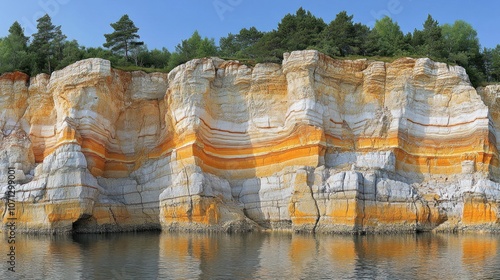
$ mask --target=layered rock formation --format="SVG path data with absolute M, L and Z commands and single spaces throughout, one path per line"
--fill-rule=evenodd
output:
M 169 74 L 134 72 L 130 73 L 112 69 L 108 61 L 97 59 L 84 60 L 52 74 L 33 77 L 18 73 L 4 74 L 0 79 L 1 134 L 0 177 L 3 194 L 7 187 L 7 169 L 15 169 L 16 184 L 16 214 L 19 230 L 44 232 L 93 232 L 147 229 L 240 231 L 258 229 L 281 229 L 311 232 L 390 232 L 440 230 L 499 230 L 497 202 L 500 194 L 497 133 L 500 133 L 499 86 L 491 86 L 477 90 L 472 87 L 463 68 L 434 62 L 428 59 L 399 59 L 391 63 L 362 60 L 335 60 L 315 51 L 286 53 L 282 64 L 259 64 L 252 68 L 235 61 L 225 61 L 215 58 L 193 60 L 172 70 Z M 7 222 L 5 204 L 1 209 Z

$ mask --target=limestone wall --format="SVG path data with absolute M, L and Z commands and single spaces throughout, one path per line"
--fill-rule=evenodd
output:
M 496 97 L 500 90 L 497 85 L 475 90 L 463 68 L 423 59 L 402 58 L 391 63 L 363 60 L 336 60 L 315 51 L 285 53 L 283 64 L 259 64 L 252 68 L 238 62 L 211 58 L 193 60 L 172 70 L 169 74 L 119 71 L 111 68 L 109 61 L 98 59 L 82 60 L 49 76 L 44 74 L 31 78 L 18 72 L 0 76 L 0 182 L 3 194 L 7 187 L 7 167 L 15 168 L 17 213 L 20 229 L 27 231 L 52 232 L 84 231 L 89 232 L 149 229 L 238 231 L 260 229 L 287 229 L 301 231 L 332 232 L 460 230 L 499 230 L 497 202 L 500 196 L 497 132 L 500 126 Z

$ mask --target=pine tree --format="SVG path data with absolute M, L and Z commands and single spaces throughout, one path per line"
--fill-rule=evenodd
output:
M 11 36 L 16 37 L 16 38 L 22 46 L 22 47 L 26 47 L 29 39 L 30 38 L 24 35 L 24 30 L 21 26 L 16 20 L 9 29 L 9 36 Z
M 314 16 L 311 12 L 299 7 L 295 15 L 287 14 L 278 25 L 276 36 L 280 43 L 280 51 L 287 51 L 302 50 L 316 46 L 320 41 L 320 35 L 326 27 L 326 25 L 322 19 Z
M 256 57 L 253 53 L 253 48 L 259 41 L 263 37 L 264 33 L 260 32 L 254 27 L 249 28 L 251 29 L 244 28 L 240 30 L 239 34 L 234 35 L 230 33 L 227 37 L 222 37 L 220 40 L 220 53 L 225 56 L 232 57 L 243 58 Z
M 63 57 L 63 47 L 66 37 L 61 30 L 61 26 L 54 26 L 49 15 L 47 14 L 37 20 L 38 24 L 37 25 L 38 32 L 33 35 L 33 41 L 30 46 L 31 52 L 35 55 L 35 59 L 33 67 L 33 71 L 36 73 L 42 72 L 51 73 L 56 68 L 58 63 Z
M 429 57 L 435 58 L 441 58 L 445 55 L 444 46 L 444 42 L 442 36 L 442 29 L 438 22 L 431 17 L 429 14 L 426 20 L 423 25 L 423 30 L 415 30 L 413 34 L 412 44 L 417 54 Z
M 24 35 L 24 31 L 20 24 L 16 20 L 9 29 L 9 35 L 3 39 L 0 45 L 0 72 L 4 72 L 17 70 L 26 71 L 28 70 L 28 58 L 27 45 L 29 38 Z
M 114 31 L 113 33 L 104 35 L 106 39 L 106 43 L 103 44 L 103 46 L 110 49 L 115 52 L 123 52 L 127 61 L 128 61 L 129 57 L 129 53 L 131 49 L 138 45 L 141 45 L 142 42 L 136 42 L 135 39 L 139 39 L 140 37 L 137 33 L 139 29 L 135 25 L 133 21 L 131 20 L 127 14 L 125 14 L 120 18 L 118 22 L 110 24 Z

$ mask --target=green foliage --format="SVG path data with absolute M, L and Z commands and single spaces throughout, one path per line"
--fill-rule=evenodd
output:
M 168 73 L 168 70 L 164 68 L 145 67 L 132 65 L 124 66 L 118 66 L 114 65 L 114 68 L 125 71 L 129 72 L 138 71 L 142 71 L 147 73 L 151 73 L 158 72 Z
M 441 25 L 429 14 L 421 30 L 415 29 L 413 33 L 403 34 L 398 24 L 388 17 L 378 20 L 373 29 L 363 24 L 353 22 L 353 15 L 348 15 L 345 11 L 340 12 L 327 26 L 323 20 L 300 7 L 295 14 L 286 14 L 279 23 L 276 30 L 261 32 L 254 27 L 241 29 L 237 34 L 230 34 L 220 39 L 218 49 L 214 40 L 201 36 L 196 30 L 193 35 L 176 46 L 175 52 L 171 53 L 166 48 L 149 50 L 142 42 L 136 42 L 138 29 L 126 14 L 118 22 L 110 24 L 115 31 L 110 34 L 105 34 L 106 40 L 104 47 L 88 48 L 79 45 L 77 41 L 67 41 L 61 31 L 61 27 L 53 25 L 49 16 L 45 15 L 38 20 L 37 31 L 33 36 L 31 45 L 21 26 L 16 22 L 10 27 L 8 36 L 0 39 L 0 73 L 8 71 L 19 70 L 34 74 L 60 69 L 81 59 L 95 57 L 111 60 L 112 66 L 129 71 L 141 70 L 149 72 L 169 70 L 192 59 L 219 55 L 225 58 L 236 59 L 248 65 L 254 65 L 260 62 L 271 62 L 280 63 L 284 52 L 307 49 L 317 49 L 329 55 L 344 58 L 357 58 L 369 56 L 384 61 L 391 61 L 401 56 L 429 57 L 435 60 L 464 66 L 473 84 L 478 85 L 486 81 L 491 82 L 500 81 L 500 45 L 493 49 L 485 49 L 481 51 L 477 33 L 471 25 L 460 20 L 452 24 Z
M 326 25 L 322 19 L 314 16 L 310 12 L 300 8 L 295 15 L 287 14 L 278 25 L 277 32 L 274 34 L 278 37 L 278 42 L 276 42 L 283 51 L 305 50 L 306 49 L 317 46 L 321 40 L 320 34 L 326 27 Z
M 220 54 L 225 57 L 236 57 L 247 58 L 256 57 L 255 52 L 254 46 L 261 40 L 265 33 L 259 31 L 254 27 L 249 28 L 251 29 L 242 28 L 237 36 L 230 33 L 227 37 L 220 38 Z
M 202 39 L 198 31 L 195 31 L 192 36 L 188 39 L 184 40 L 176 46 L 176 51 L 171 54 L 169 63 L 167 68 L 172 69 L 179 65 L 188 61 L 195 58 L 200 58 L 214 56 L 218 54 L 217 45 L 216 47 L 214 39 L 209 39 L 206 37 Z
M 85 48 L 84 51 L 84 59 L 87 58 L 100 58 L 108 60 L 110 60 L 112 64 L 117 64 L 121 57 L 114 55 L 112 51 L 99 47 L 95 48 L 91 47 L 92 48 Z
M 38 73 L 42 72 L 46 73 L 50 73 L 57 68 L 58 63 L 63 59 L 63 47 L 66 37 L 61 30 L 61 26 L 54 26 L 49 15 L 47 14 L 37 20 L 37 33 L 33 34 L 33 40 L 29 48 L 34 57 L 32 61 L 32 73 Z
M 485 72 L 487 77 L 487 81 L 492 82 L 496 81 L 500 81 L 500 45 L 497 45 L 495 48 L 491 49 L 484 49 L 483 54 L 484 59 L 485 63 Z
M 433 58 L 440 58 L 444 57 L 446 52 L 445 47 L 444 41 L 442 33 L 442 28 L 437 21 L 433 19 L 431 15 L 429 15 L 423 25 L 423 30 L 415 30 L 413 34 L 412 42 L 413 52 L 416 54 Z
M 225 57 L 235 57 L 238 55 L 236 55 L 241 49 L 240 45 L 238 41 L 239 40 L 237 36 L 231 33 L 229 33 L 227 37 L 222 37 L 219 41 L 220 50 L 220 54 Z
M 205 57 L 214 56 L 218 54 L 218 49 L 215 43 L 215 40 L 213 39 L 204 38 L 200 43 L 199 47 L 197 48 L 196 55 L 197 58 Z
M 320 43 L 320 50 L 331 56 L 342 56 L 357 55 L 361 54 L 366 55 L 367 51 L 366 43 L 368 40 L 370 29 L 365 25 L 358 23 L 354 24 L 352 20 L 353 16 L 348 16 L 346 12 L 344 11 L 339 13 L 336 17 L 323 31 L 321 35 L 323 40 Z
M 165 48 L 161 49 L 163 50 L 154 49 L 150 51 L 144 52 L 141 54 L 140 58 L 142 63 L 140 64 L 142 67 L 160 69 L 166 69 L 168 65 L 168 63 L 170 59 L 171 53 Z
M 0 73 L 4 72 L 8 72 L 16 70 L 27 72 L 29 71 L 30 58 L 28 52 L 27 45 L 29 38 L 24 35 L 24 31 L 19 23 L 16 21 L 9 29 L 9 35 L 0 41 Z
M 250 57 L 255 59 L 259 62 L 281 62 L 283 53 L 286 51 L 283 48 L 281 38 L 277 36 L 278 31 L 272 31 L 264 34 L 260 40 L 250 48 L 249 53 L 251 54 Z
M 294 14 L 287 14 L 278 25 L 277 29 L 267 33 L 259 32 L 256 28 L 242 29 L 238 35 L 229 34 L 228 37 L 221 39 L 221 53 L 225 56 L 241 58 L 249 58 L 254 59 L 258 62 L 280 62 L 284 52 L 314 48 L 318 48 L 321 38 L 321 33 L 327 27 L 323 20 L 312 15 L 310 12 L 301 8 Z
M 354 25 L 352 21 L 353 16 L 348 16 L 346 12 L 344 11 L 339 13 L 333 21 L 324 29 L 323 34 L 323 39 L 321 43 L 325 49 L 326 53 L 333 56 L 346 56 L 354 53 L 352 47 L 355 35 Z
M 400 53 L 405 51 L 405 38 L 400 28 L 400 26 L 389 17 L 385 15 L 385 17 L 381 19 L 376 21 L 373 31 L 374 36 L 377 49 L 376 54 L 383 56 L 392 56 Z
M 442 25 L 442 33 L 446 50 L 449 53 L 458 53 L 458 52 L 475 53 L 473 54 L 479 53 L 480 47 L 479 40 L 477 37 L 477 33 L 471 25 L 466 22 L 461 20 L 457 20 L 453 25 L 448 24 Z
M 71 40 L 73 41 L 68 41 L 64 42 L 63 49 L 63 58 L 59 63 L 57 67 L 57 69 L 61 69 L 77 61 L 82 60 L 85 56 L 84 49 L 80 47 L 77 41 L 75 40 Z
M 139 29 L 135 25 L 126 13 L 115 23 L 110 24 L 114 31 L 113 33 L 108 34 L 104 34 L 106 41 L 103 45 L 104 47 L 109 48 L 114 52 L 121 53 L 125 55 L 126 60 L 130 59 L 129 58 L 129 53 L 136 45 L 135 39 L 139 39 L 140 37 L 137 33 Z
M 486 79 L 485 75 L 484 62 L 480 49 L 479 39 L 478 39 L 476 30 L 471 25 L 466 22 L 458 19 L 453 25 L 448 24 L 442 25 L 442 33 L 445 50 L 448 55 L 445 57 L 448 62 L 455 63 L 462 66 L 466 69 L 473 84 L 478 84 Z
M 135 66 L 143 65 L 144 61 L 143 60 L 145 56 L 148 52 L 147 46 L 143 45 L 135 45 L 130 51 L 130 57 L 132 60 Z

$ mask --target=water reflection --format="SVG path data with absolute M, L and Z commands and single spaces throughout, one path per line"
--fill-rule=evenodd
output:
M 493 275 L 493 270 L 496 274 L 494 278 L 498 278 L 498 262 L 494 262 L 498 252 L 497 244 L 498 242 L 498 238 L 490 236 L 484 237 L 471 235 L 463 238 L 461 241 L 462 253 L 462 262 L 468 270 L 469 274 L 479 276 L 478 278 L 485 278 L 490 277 L 487 275 Z
M 436 235 L 430 234 L 406 235 L 340 236 L 280 234 L 276 233 L 235 235 L 217 234 L 157 233 L 138 233 L 133 234 L 84 235 L 66 236 L 18 236 L 16 243 L 17 265 L 15 274 L 8 272 L 5 264 L 0 274 L 0 279 L 211 279 L 394 279 L 461 278 L 465 279 L 494 278 L 500 273 L 500 259 L 498 255 L 500 236 L 484 234 L 466 235 Z M 8 247 L 5 238 L 1 248 L 2 255 L 6 256 Z
M 160 255 L 161 259 L 160 270 L 160 279 L 214 279 L 214 277 L 221 279 L 253 279 L 252 275 L 260 264 L 259 255 L 259 249 L 263 240 L 261 236 L 252 234 L 246 235 L 193 234 L 179 233 L 172 233 L 168 234 L 162 234 L 160 238 Z

